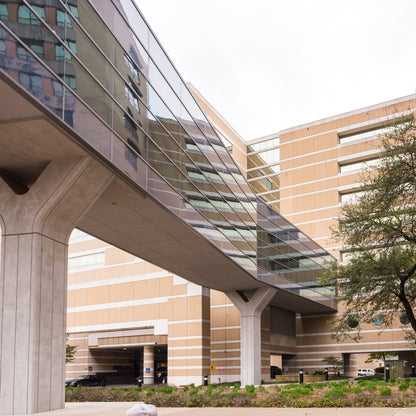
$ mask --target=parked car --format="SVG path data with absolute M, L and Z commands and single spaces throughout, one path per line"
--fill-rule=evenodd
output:
M 367 376 L 376 375 L 376 373 L 374 369 L 358 369 L 358 376 Z
M 65 387 L 72 386 L 72 387 L 83 386 L 105 386 L 105 381 L 104 377 L 96 375 L 84 375 L 74 379 L 70 379 L 65 381 Z

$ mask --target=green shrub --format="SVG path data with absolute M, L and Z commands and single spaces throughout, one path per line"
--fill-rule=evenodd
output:
M 182 390 L 184 391 L 182 392 L 187 392 L 189 390 L 189 386 L 188 385 L 184 385 L 186 386 L 183 386 Z
M 247 394 L 250 395 L 254 395 L 256 394 L 254 385 L 246 385 L 245 388 Z
M 198 388 L 195 388 L 189 391 L 189 395 L 195 395 L 197 394 L 199 390 Z
M 154 395 L 155 392 L 155 388 L 151 387 L 145 389 L 146 391 L 146 396 L 149 397 L 153 395 Z
M 392 392 L 391 388 L 381 388 L 379 392 L 381 396 L 389 396 L 393 393 Z
M 283 387 L 286 389 L 291 389 L 296 388 L 300 385 L 299 384 L 291 383 L 287 384 Z
M 404 391 L 408 389 L 410 385 L 409 382 L 405 382 L 401 383 L 398 387 L 400 391 Z
M 313 372 L 312 371 L 312 375 L 325 375 L 325 372 L 322 370 L 317 370 Z
M 165 387 L 160 387 L 156 388 L 156 392 L 167 394 L 170 394 L 177 390 L 177 387 L 173 386 L 163 386 Z
M 332 389 L 327 391 L 323 393 L 322 397 L 325 399 L 329 399 L 333 400 L 340 399 L 346 397 L 346 393 L 345 389 L 341 388 L 334 388 Z
M 373 392 L 377 390 L 377 387 L 378 383 L 371 382 L 366 385 L 365 384 L 364 390 L 371 392 Z
M 357 385 L 357 387 L 356 385 L 353 389 L 352 387 L 352 392 L 356 393 L 357 394 L 362 393 L 362 387 L 361 387 Z
M 310 389 L 305 387 L 298 387 L 294 389 L 288 391 L 288 396 L 289 396 L 294 399 L 295 398 L 299 398 L 306 395 L 310 395 L 312 393 Z

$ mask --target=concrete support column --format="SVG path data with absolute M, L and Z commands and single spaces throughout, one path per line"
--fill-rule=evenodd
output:
M 144 346 L 143 357 L 143 382 L 145 385 L 154 384 L 154 346 L 152 345 L 147 345 L 149 346 Z
M 106 187 L 113 175 L 100 165 L 87 158 L 80 159 L 50 162 L 41 175 L 25 194 L 19 196 L 0 179 L 0 223 L 2 231 L 1 252 L 0 293 L 0 415 L 27 414 L 64 408 L 65 350 L 66 338 L 67 245 L 69 236 L 76 223 Z
M 277 289 L 270 287 L 265 288 L 260 288 L 251 293 L 243 293 L 240 291 L 232 291 L 226 293 L 229 298 L 239 310 L 241 315 L 240 325 L 241 349 L 241 385 L 259 385 L 261 382 L 261 315 L 264 309 L 271 300 L 277 291 Z

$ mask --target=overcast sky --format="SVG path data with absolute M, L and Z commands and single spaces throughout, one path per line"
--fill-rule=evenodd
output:
M 176 0 L 136 0 L 137 4 L 184 79 L 192 83 L 239 133 L 247 140 L 274 133 L 279 130 L 414 93 L 416 88 L 416 0 Z

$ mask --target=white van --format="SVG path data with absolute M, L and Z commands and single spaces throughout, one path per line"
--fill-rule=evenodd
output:
M 371 369 L 358 369 L 358 376 L 367 376 L 376 375 L 376 374 L 375 370 Z

